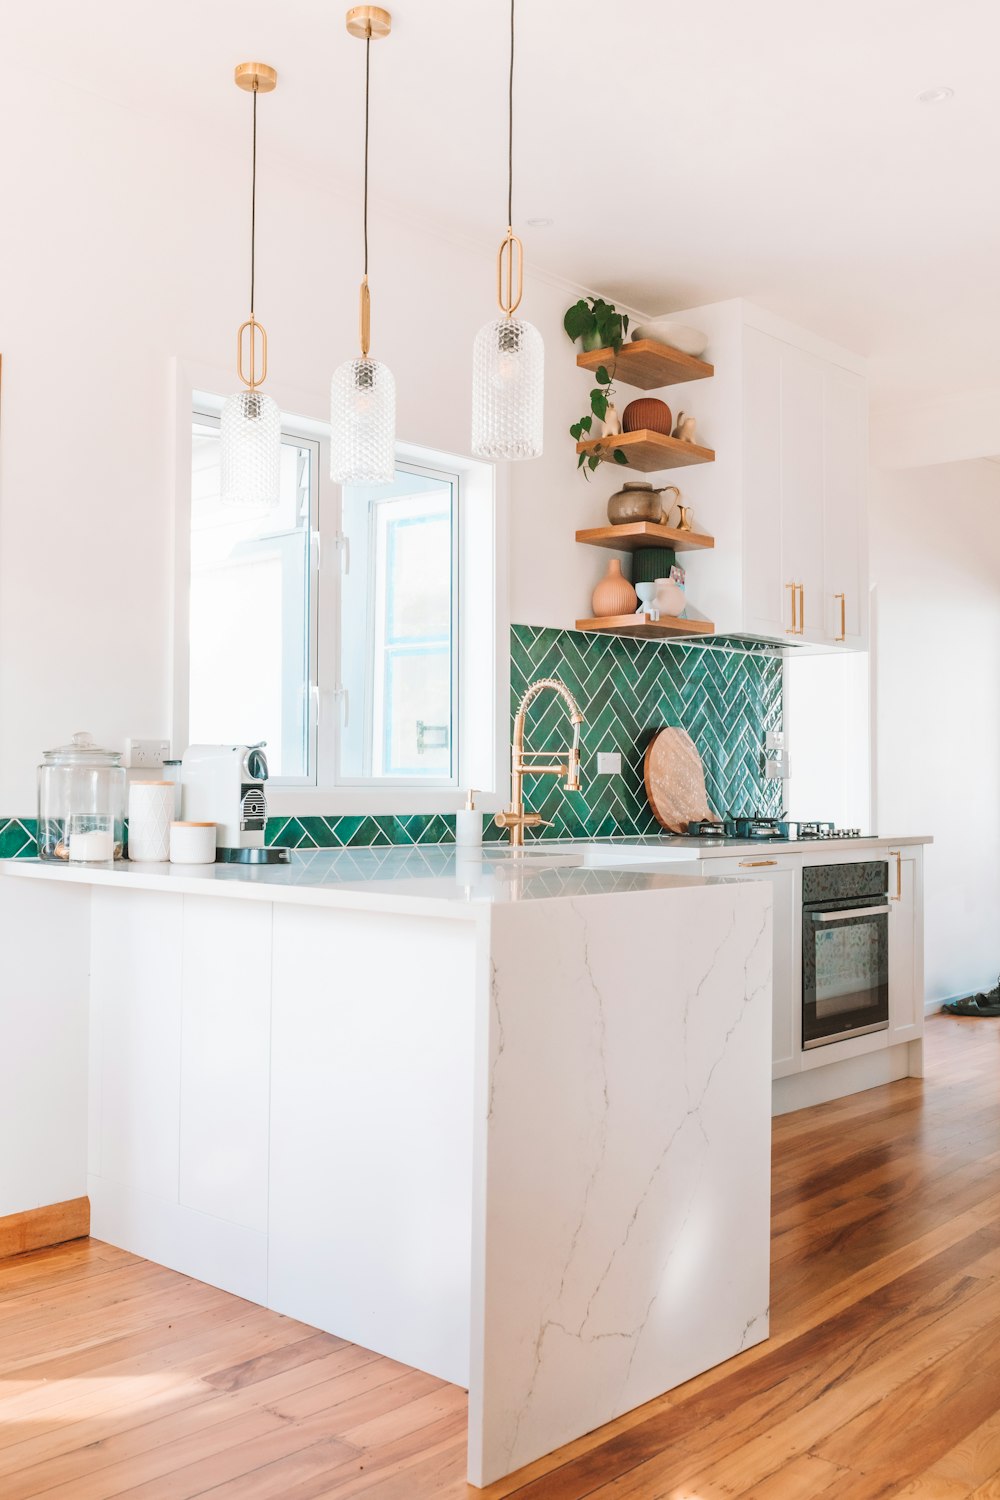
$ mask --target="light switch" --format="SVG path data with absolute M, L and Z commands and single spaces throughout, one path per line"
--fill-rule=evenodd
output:
M 621 754 L 617 752 L 597 752 L 597 775 L 608 775 L 621 774 Z
M 767 731 L 765 745 L 766 750 L 783 750 L 785 745 L 785 739 L 783 731 Z

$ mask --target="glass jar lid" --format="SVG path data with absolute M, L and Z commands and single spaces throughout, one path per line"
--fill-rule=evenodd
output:
M 122 753 L 106 749 L 98 746 L 89 732 L 78 732 L 73 735 L 71 743 L 43 752 L 43 763 L 53 765 L 103 766 L 118 767 L 122 764 Z

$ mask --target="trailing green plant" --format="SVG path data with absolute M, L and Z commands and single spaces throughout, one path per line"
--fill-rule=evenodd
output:
M 628 315 L 618 313 L 614 306 L 600 298 L 579 299 L 564 315 L 564 328 L 573 343 L 580 339 L 586 348 L 611 348 L 617 357 L 629 325 Z M 613 382 L 616 365 L 616 359 L 610 370 L 602 363 L 595 372 L 595 385 L 590 394 L 590 411 L 568 428 L 576 444 L 591 434 L 594 416 L 603 423 L 615 392 Z M 577 466 L 588 480 L 603 459 L 600 455 L 579 453 L 577 457 Z M 615 448 L 611 456 L 617 464 L 627 464 L 627 456 L 621 448 Z

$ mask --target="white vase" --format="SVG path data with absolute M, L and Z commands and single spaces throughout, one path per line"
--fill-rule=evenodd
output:
M 635 584 L 635 590 L 640 602 L 636 613 L 647 616 L 654 621 L 659 618 L 659 612 L 655 602 L 656 586 L 654 582 L 648 581 Z
M 655 599 L 656 607 L 660 614 L 672 617 L 680 616 L 684 611 L 686 604 L 686 597 L 684 589 L 676 582 L 668 578 L 655 579 Z

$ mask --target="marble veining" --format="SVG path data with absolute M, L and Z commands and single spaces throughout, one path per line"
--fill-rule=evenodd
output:
M 488 1280 L 482 1368 L 472 1370 L 473 1407 L 482 1393 L 482 1428 L 472 1433 L 470 1474 L 477 1483 L 489 1482 L 767 1337 L 769 1225 L 771 894 L 767 884 L 733 883 L 665 896 L 655 891 L 602 900 L 494 908 L 485 1245 Z M 544 1135 L 550 1146 L 543 1161 L 530 1147 Z

